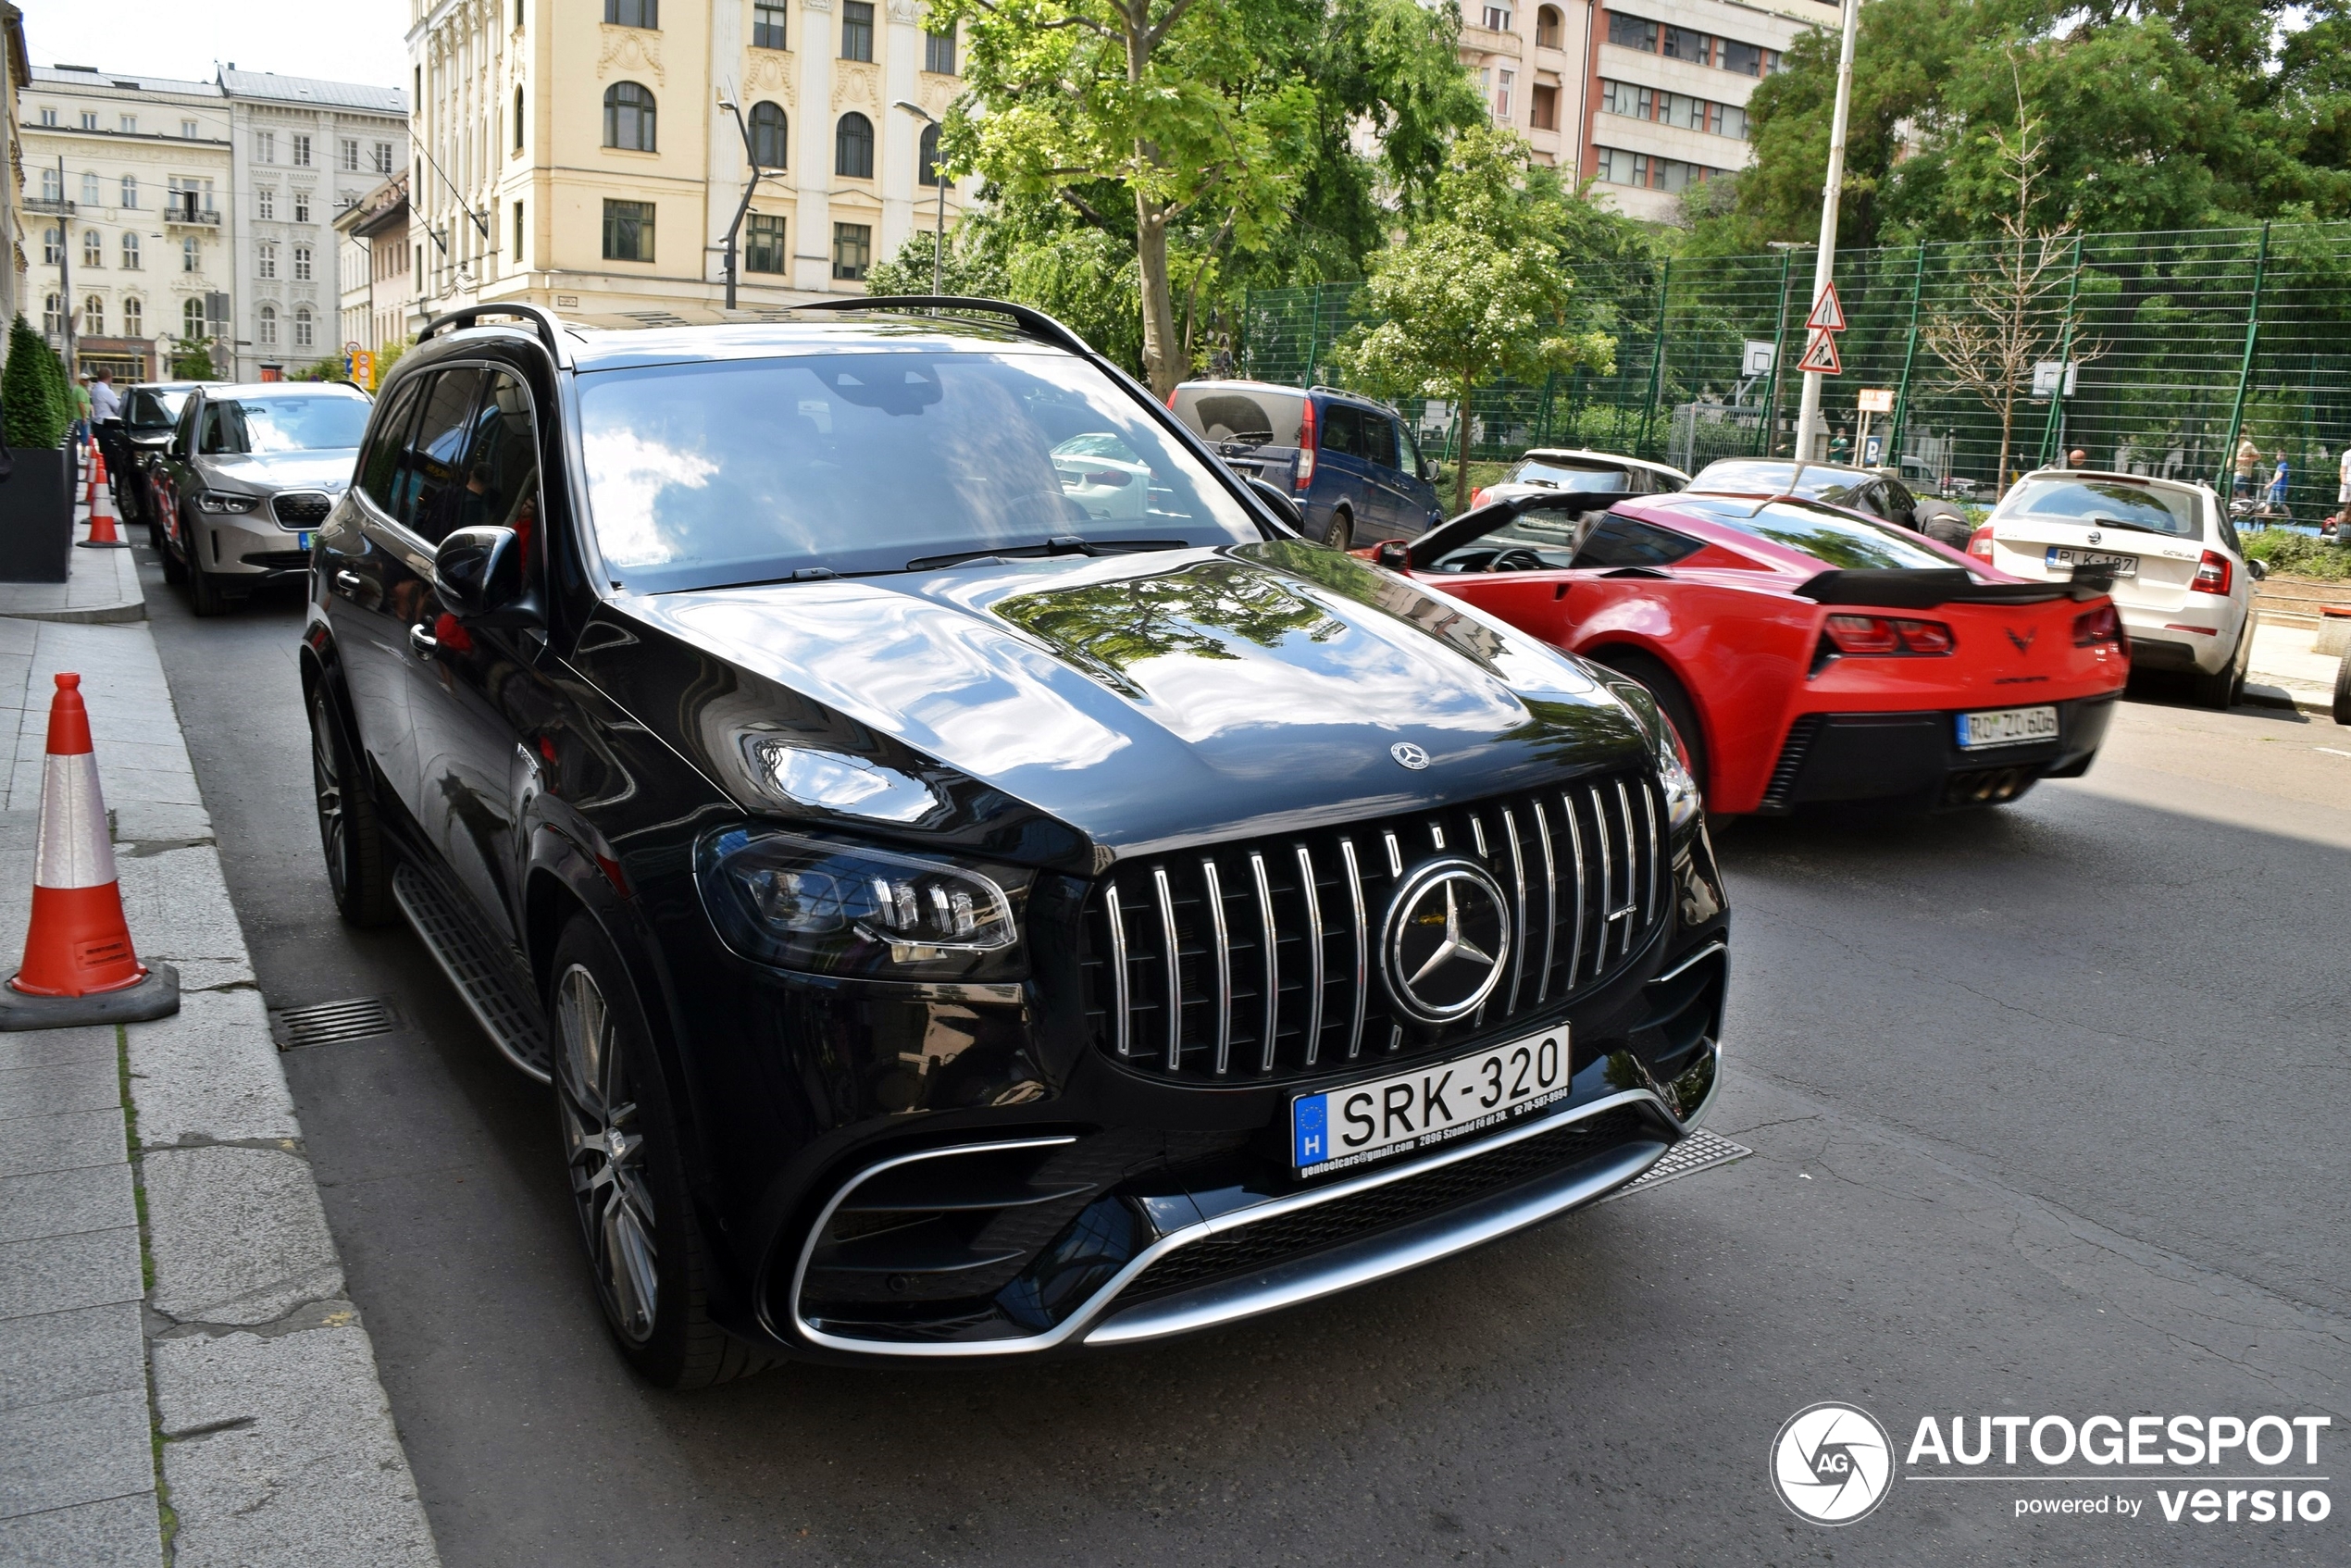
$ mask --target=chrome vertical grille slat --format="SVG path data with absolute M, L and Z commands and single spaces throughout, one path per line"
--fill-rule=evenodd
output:
M 1673 921 L 1666 857 L 1670 828 L 1653 779 L 1610 774 L 1543 791 L 1469 803 L 1126 862 L 1098 878 L 1082 909 L 1078 959 L 1086 1027 L 1103 1053 L 1147 1076 L 1204 1083 L 1278 1082 L 1352 1061 L 1464 1048 L 1610 982 Z M 1472 1015 L 1445 1026 L 1422 1025 L 1398 1009 L 1380 974 L 1387 913 L 1399 879 L 1420 864 L 1447 855 L 1472 861 L 1495 877 L 1513 929 L 1504 981 Z

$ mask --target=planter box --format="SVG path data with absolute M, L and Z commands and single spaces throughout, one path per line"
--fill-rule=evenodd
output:
M 55 451 L 16 449 L 13 472 L 0 482 L 0 582 L 66 582 L 73 546 L 73 452 L 68 445 Z

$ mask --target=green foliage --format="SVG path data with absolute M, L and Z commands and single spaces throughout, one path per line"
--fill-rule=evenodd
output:
M 2351 549 L 2283 528 L 2239 531 L 2246 559 L 2263 561 L 2276 577 L 2327 581 L 2351 580 Z
M 209 380 L 218 379 L 209 345 L 200 342 L 175 352 L 170 359 L 170 372 L 173 379 L 184 380 Z
M 69 420 L 68 407 L 59 397 L 64 377 L 55 353 L 19 313 L 9 327 L 7 364 L 0 372 L 0 403 L 6 403 L 6 441 L 10 447 L 54 448 L 59 446 Z

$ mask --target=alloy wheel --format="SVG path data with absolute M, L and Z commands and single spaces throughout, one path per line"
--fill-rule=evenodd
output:
M 614 1329 L 631 1344 L 644 1345 L 653 1334 L 658 1311 L 657 1230 L 637 1103 L 621 1036 L 594 977 L 586 966 L 574 964 L 556 984 L 556 1020 L 561 1041 L 554 1077 L 570 1183 L 601 1298 Z
M 311 716 L 315 797 L 321 843 L 331 885 L 339 905 L 347 902 L 349 873 L 349 828 L 340 764 L 330 728 L 332 716 L 322 695 L 314 697 Z

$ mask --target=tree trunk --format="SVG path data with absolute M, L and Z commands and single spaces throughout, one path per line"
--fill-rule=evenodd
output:
M 1161 205 L 1138 193 L 1136 200 L 1138 222 L 1138 253 L 1145 370 L 1153 393 L 1163 401 L 1188 374 L 1189 363 L 1177 331 L 1173 308 L 1165 218 Z
M 1995 474 L 1994 496 L 1996 501 L 2006 493 L 2009 485 L 2008 473 L 2012 442 L 2014 392 L 2012 387 L 2005 391 L 2000 411 L 2002 433 L 1998 460 Z

